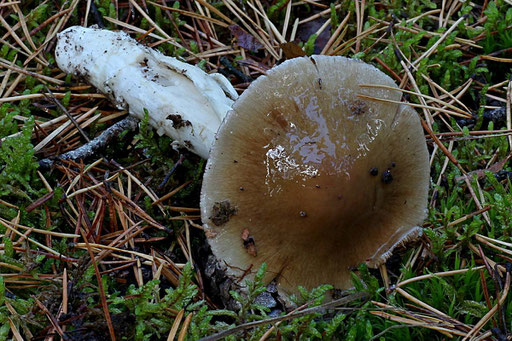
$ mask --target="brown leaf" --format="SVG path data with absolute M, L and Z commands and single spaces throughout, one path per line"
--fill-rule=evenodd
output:
M 495 163 L 488 168 L 486 169 L 479 169 L 468 173 L 467 176 L 471 179 L 475 173 L 477 175 L 478 179 L 481 179 L 485 177 L 485 172 L 488 171 L 494 173 L 496 173 L 503 169 L 503 168 L 508 160 L 510 159 L 511 155 L 508 155 L 506 158 L 500 161 Z M 455 178 L 456 182 L 457 181 L 465 180 L 464 179 L 465 176 L 460 176 Z
M 291 59 L 293 58 L 306 56 L 306 52 L 297 44 L 293 42 L 289 42 L 285 43 L 279 45 L 283 51 L 285 55 L 286 59 Z
M 236 25 L 230 25 L 229 28 L 233 36 L 236 38 L 238 46 L 256 53 L 263 45 L 259 43 L 255 37 L 243 30 L 240 26 Z

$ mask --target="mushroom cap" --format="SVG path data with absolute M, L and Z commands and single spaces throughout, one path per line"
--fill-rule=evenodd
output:
M 363 99 L 358 94 L 399 101 L 401 97 L 401 91 L 380 88 L 360 87 L 361 84 L 376 84 L 397 88 L 392 79 L 374 67 L 360 61 L 337 56 L 313 56 L 288 60 L 255 81 L 236 102 L 219 129 L 205 170 L 201 198 L 201 217 L 210 232 L 208 238 L 214 255 L 227 266 L 228 275 L 245 279 L 248 273 L 254 273 L 263 262 L 267 262 L 267 281 L 276 278 L 280 290 L 290 294 L 300 285 L 310 289 L 325 282 L 340 288 L 351 287 L 350 269 L 364 262 L 374 267 L 384 262 L 395 246 L 422 233 L 419 225 L 425 219 L 429 181 L 429 158 L 422 128 L 416 112 L 407 105 Z

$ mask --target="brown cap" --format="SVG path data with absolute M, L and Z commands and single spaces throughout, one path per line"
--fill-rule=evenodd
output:
M 350 269 L 365 261 L 371 266 L 377 266 L 384 262 L 396 245 L 419 235 L 422 231 L 418 226 L 425 219 L 429 181 L 428 153 L 417 113 L 408 106 L 361 99 L 358 94 L 399 101 L 401 97 L 400 91 L 379 88 L 359 87 L 360 83 L 397 87 L 389 77 L 371 65 L 344 57 L 314 56 L 292 59 L 272 69 L 253 83 L 236 102 L 221 126 L 211 152 L 204 177 L 201 199 L 202 221 L 210 228 L 209 241 L 215 256 L 226 265 L 231 276 L 243 277 L 249 268 L 253 272 L 264 262 L 268 264 L 267 280 L 277 277 L 279 287 L 286 292 L 294 292 L 299 284 L 308 289 L 327 282 L 343 289 L 351 286 Z

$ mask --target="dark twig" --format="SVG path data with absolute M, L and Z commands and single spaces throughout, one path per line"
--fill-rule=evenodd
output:
M 181 155 L 179 159 L 174 165 L 157 188 L 157 191 L 161 191 L 170 178 L 171 176 L 175 171 L 178 166 L 183 162 L 185 158 L 184 155 Z
M 97 260 L 94 254 L 90 245 L 87 237 L 83 228 L 80 228 L 80 225 L 84 216 L 84 212 L 82 211 L 83 205 L 78 205 L 79 213 L 77 221 L 77 229 L 81 234 L 84 241 L 86 245 L 88 253 L 95 271 L 98 287 L 98 291 L 100 295 L 100 300 L 103 310 L 107 324 L 111 340 L 115 341 L 116 339 L 115 333 L 110 313 L 108 307 L 106 296 L 103 285 Z
M 62 111 L 70 120 L 84 138 L 87 142 L 90 142 L 90 140 L 86 134 L 82 129 L 78 123 L 74 118 L 60 102 L 54 95 L 52 91 L 45 85 L 45 88 L 49 95 L 48 98 L 55 104 L 56 104 L 60 111 Z
M 38 306 L 45 314 L 49 320 L 55 330 L 60 337 L 64 340 L 69 340 L 60 326 L 59 322 L 52 313 L 48 310 L 46 306 L 43 305 L 41 301 L 37 299 L 37 297 L 33 296 L 34 300 Z
M 247 83 L 251 82 L 254 80 L 250 76 L 246 75 L 235 67 L 226 57 L 221 57 L 220 59 L 220 63 L 225 66 L 225 69 L 223 73 L 232 74 L 239 78 L 242 82 Z M 222 72 L 222 69 L 218 71 Z
M 81 159 L 86 159 L 105 147 L 111 141 L 113 137 L 117 136 L 125 130 L 134 131 L 137 127 L 138 121 L 136 118 L 129 116 L 106 129 L 97 137 L 80 147 L 76 149 L 63 154 L 52 159 L 50 158 L 40 160 L 39 164 L 42 169 L 50 169 L 56 161 L 63 160 L 70 160 L 77 161 Z
M 94 17 L 94 19 L 99 28 L 100 28 L 104 29 L 105 27 L 101 13 L 98 10 L 94 2 L 95 1 L 91 1 L 91 11 Z

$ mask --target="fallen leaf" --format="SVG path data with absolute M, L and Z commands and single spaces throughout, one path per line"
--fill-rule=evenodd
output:
M 485 177 L 485 172 L 488 171 L 494 173 L 496 173 L 503 169 L 504 166 L 509 159 L 510 159 L 511 155 L 508 155 L 506 158 L 490 166 L 486 169 L 480 169 L 467 173 L 467 176 L 471 179 L 475 173 L 477 175 L 478 179 L 481 179 Z M 458 181 L 464 180 L 465 176 L 459 176 L 454 179 Z
M 232 34 L 237 40 L 237 45 L 245 49 L 249 50 L 253 52 L 257 52 L 263 45 L 259 43 L 255 37 L 243 30 L 240 26 L 236 25 L 230 25 L 229 28 Z
M 285 43 L 279 45 L 283 51 L 286 58 L 287 59 L 291 59 L 293 58 L 306 56 L 306 52 L 297 44 L 293 42 L 289 42 Z

